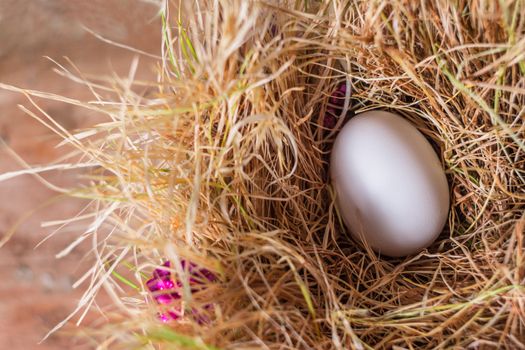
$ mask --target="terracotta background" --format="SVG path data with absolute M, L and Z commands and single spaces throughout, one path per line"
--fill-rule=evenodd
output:
M 159 28 L 155 7 L 143 0 L 0 0 L 0 82 L 30 89 L 51 92 L 82 99 L 92 99 L 89 90 L 53 72 L 54 64 L 43 57 L 48 55 L 64 64 L 64 56 L 68 57 L 85 73 L 102 75 L 127 74 L 134 54 L 104 43 L 84 31 L 83 25 L 108 38 L 156 54 L 160 45 Z M 81 201 L 62 200 L 38 210 L 23 222 L 14 236 L 0 251 L 0 350 L 93 349 L 95 344 L 80 342 L 64 333 L 56 333 L 41 345 L 37 345 L 44 335 L 72 311 L 82 292 L 82 287 L 75 291 L 71 286 L 89 265 L 88 245 L 81 247 L 65 258 L 57 260 L 54 256 L 70 243 L 79 232 L 74 227 L 55 236 L 35 250 L 36 245 L 52 231 L 41 227 L 42 222 L 66 218 L 78 213 L 86 203 Z M 54 134 L 22 111 L 17 105 L 22 104 L 34 112 L 35 109 L 23 95 L 0 90 L 0 148 L 0 174 L 22 168 L 7 151 L 8 146 L 31 165 L 45 164 L 59 157 L 66 150 L 54 148 L 59 140 Z M 0 239 L 21 217 L 57 195 L 30 176 L 21 177 L 0 183 Z M 74 129 L 92 125 L 100 117 L 62 103 L 42 100 L 36 100 L 41 107 L 67 129 Z M 63 186 L 74 185 L 76 173 L 49 172 L 44 177 L 51 182 Z M 154 78 L 153 62 L 141 56 L 138 76 Z M 102 317 L 94 313 L 90 319 Z

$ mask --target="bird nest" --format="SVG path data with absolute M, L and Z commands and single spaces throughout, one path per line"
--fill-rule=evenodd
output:
M 96 261 L 86 276 L 92 280 L 78 308 L 90 307 L 100 287 L 106 289 L 115 305 L 105 311 L 108 321 L 94 326 L 91 334 L 104 348 L 189 349 L 347 349 L 393 348 L 406 349 L 463 348 L 525 348 L 524 240 L 525 212 L 525 3 L 521 1 L 282 1 L 268 2 L 203 0 L 166 3 L 161 10 L 163 45 L 159 50 L 158 80 L 150 82 L 127 80 L 93 87 L 112 91 L 117 97 L 107 103 L 83 104 L 106 115 L 108 121 L 71 135 L 59 133 L 83 155 L 77 166 L 89 167 L 89 184 L 71 191 L 71 195 L 89 199 L 94 220 L 84 235 L 92 236 Z M 451 191 L 451 209 L 446 227 L 437 240 L 421 253 L 403 258 L 381 257 L 348 236 L 337 210 L 327 170 L 330 150 L 339 129 L 356 113 L 373 109 L 390 110 L 410 120 L 431 142 L 443 163 Z

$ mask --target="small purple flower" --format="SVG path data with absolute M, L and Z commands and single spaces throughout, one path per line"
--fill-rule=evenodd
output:
M 167 305 L 177 300 L 181 299 L 181 295 L 178 290 L 182 287 L 182 282 L 172 279 L 170 270 L 168 270 L 171 266 L 170 260 L 163 263 L 164 268 L 155 269 L 153 273 L 153 277 L 146 282 L 146 286 L 150 291 L 158 304 Z M 188 271 L 190 275 L 189 281 L 192 293 L 197 291 L 201 288 L 195 288 L 196 285 L 202 285 L 207 281 L 212 282 L 216 280 L 216 276 L 210 271 L 204 268 L 199 268 L 196 264 L 182 260 L 181 263 L 181 268 Z M 179 309 L 173 309 L 167 312 L 158 314 L 161 322 L 166 323 L 178 319 L 182 316 Z M 200 323 L 204 323 L 205 317 L 198 314 L 197 310 L 192 310 L 196 320 Z M 209 304 L 204 307 L 209 309 Z
M 175 283 L 171 278 L 171 274 L 168 270 L 164 269 L 155 269 L 152 278 L 146 282 L 146 285 L 153 294 L 156 301 L 160 304 L 170 304 L 174 300 L 180 299 L 181 295 L 174 289 L 177 287 L 181 288 L 182 284 L 179 282 Z M 171 262 L 167 261 L 163 264 L 166 268 L 170 268 Z
M 336 107 L 340 107 L 341 108 L 344 106 L 347 88 L 347 87 L 346 83 L 341 83 L 338 87 L 332 94 L 330 98 L 330 103 Z
M 181 261 L 181 266 L 183 270 L 187 269 L 190 275 L 190 284 L 193 283 L 201 284 L 206 281 L 212 282 L 216 280 L 216 276 L 210 271 L 204 268 L 200 268 L 195 264 L 191 262 L 188 263 L 184 260 Z
M 331 95 L 329 99 L 329 105 L 323 121 L 323 125 L 325 128 L 332 129 L 336 126 L 337 120 L 337 116 L 342 112 L 345 102 L 346 95 L 347 89 L 347 83 L 341 83 L 337 88 Z
M 335 128 L 337 122 L 337 118 L 335 116 L 336 111 L 332 108 L 328 108 L 324 118 L 323 125 L 326 128 L 331 129 Z
M 173 311 L 169 311 L 165 313 L 159 313 L 158 316 L 159 320 L 164 323 L 167 323 L 173 320 L 177 320 L 178 319 L 182 316 L 180 313 Z

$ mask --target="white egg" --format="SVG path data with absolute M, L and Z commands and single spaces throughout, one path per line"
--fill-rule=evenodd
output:
M 360 114 L 351 119 L 340 132 L 335 141 L 331 156 L 330 173 L 335 191 L 338 210 L 353 236 L 363 241 L 379 254 L 396 257 L 417 253 L 432 243 L 441 232 L 447 220 L 449 207 L 449 193 L 447 181 L 439 159 L 428 141 L 412 124 L 400 116 L 389 112 L 376 110 Z

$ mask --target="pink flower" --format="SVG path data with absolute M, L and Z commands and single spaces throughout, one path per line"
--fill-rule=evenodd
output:
M 155 269 L 153 273 L 153 277 L 146 282 L 146 286 L 152 293 L 154 298 L 158 304 L 167 305 L 172 303 L 177 300 L 181 299 L 182 296 L 179 292 L 182 286 L 181 282 L 173 279 L 169 270 L 171 263 L 167 261 L 162 265 L 166 268 Z M 207 281 L 212 282 L 216 280 L 216 276 L 210 271 L 204 268 L 199 268 L 196 264 L 182 260 L 181 263 L 181 268 L 188 271 L 190 275 L 189 284 L 193 287 L 190 291 L 195 292 L 199 290 L 196 286 L 203 285 Z M 173 309 L 165 313 L 159 313 L 159 319 L 165 323 L 178 319 L 182 316 L 180 309 Z M 193 313 L 198 323 L 205 323 L 205 318 L 193 310 Z M 206 304 L 205 309 L 211 306 Z
M 347 87 L 346 83 L 341 83 L 338 87 L 332 94 L 330 98 L 330 103 L 336 107 L 343 108 L 345 101 Z
M 169 304 L 173 301 L 181 298 L 180 294 L 175 287 L 179 288 L 183 285 L 178 281 L 175 283 L 171 278 L 171 274 L 168 270 L 162 269 L 155 269 L 153 273 L 153 278 L 152 278 L 146 282 L 146 285 L 151 292 L 152 292 L 155 299 L 159 304 Z M 170 262 L 166 261 L 163 265 L 167 268 L 170 268 Z
M 332 129 L 336 126 L 337 120 L 337 116 L 340 115 L 344 107 L 347 89 L 347 83 L 341 83 L 337 88 L 331 95 L 329 99 L 329 105 L 323 121 L 323 125 L 325 128 Z

